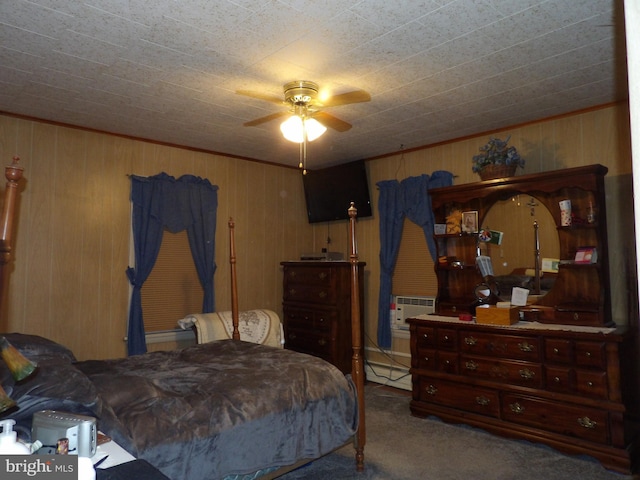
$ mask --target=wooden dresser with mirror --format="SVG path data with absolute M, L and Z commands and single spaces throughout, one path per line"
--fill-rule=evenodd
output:
M 445 224 L 455 211 L 475 219 L 475 231 L 435 234 L 439 257 L 435 265 L 438 284 L 435 314 L 410 319 L 412 391 L 411 412 L 417 416 L 436 415 L 446 421 L 471 424 L 498 434 L 543 443 L 571 454 L 588 454 L 608 468 L 628 474 L 635 466 L 634 428 L 629 420 L 637 414 L 635 334 L 629 326 L 616 326 L 611 317 L 606 213 L 604 180 L 607 170 L 602 164 L 439 188 L 430 191 L 436 224 Z M 518 308 L 516 324 L 499 325 L 479 324 L 466 319 L 484 304 L 508 301 L 513 285 L 529 290 L 528 305 Z M 490 257 L 493 271 L 490 296 L 478 297 L 478 286 L 488 283 L 476 265 L 476 256 Z M 563 225 L 559 203 L 570 199 L 572 208 L 571 225 Z M 594 262 L 576 263 L 577 251 L 596 251 Z M 496 238 L 483 243 L 491 230 Z

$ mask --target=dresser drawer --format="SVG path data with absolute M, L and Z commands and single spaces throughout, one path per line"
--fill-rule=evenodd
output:
M 579 394 L 591 397 L 599 398 L 608 399 L 608 384 L 607 375 L 605 372 L 597 371 L 592 371 L 576 370 L 576 390 Z
M 436 334 L 436 344 L 438 349 L 451 351 L 456 350 L 457 346 L 457 331 L 453 329 L 438 328 Z
M 412 355 L 412 367 L 425 370 L 436 370 L 436 351 L 432 349 L 420 349 L 417 355 Z
M 317 356 L 329 361 L 331 357 L 331 342 L 329 336 L 318 333 L 311 333 L 306 330 L 288 329 L 285 341 L 285 348 Z
M 563 367 L 547 366 L 545 369 L 545 383 L 548 390 L 563 393 L 573 393 L 575 380 L 574 379 L 574 370 L 568 367 Z
M 430 327 L 418 327 L 416 331 L 416 343 L 418 349 L 429 348 L 433 348 L 436 344 L 435 333 L 435 329 Z
M 576 365 L 580 367 L 590 367 L 604 369 L 606 364 L 606 355 L 605 357 L 606 344 L 602 342 L 575 341 L 575 357 Z
M 290 302 L 300 302 L 327 305 L 335 305 L 337 300 L 337 292 L 329 286 L 317 285 L 293 284 L 288 284 L 284 291 L 284 300 Z
M 425 377 L 419 378 L 419 400 L 422 401 L 459 409 L 493 417 L 499 417 L 500 409 L 499 396 L 496 391 L 468 386 L 442 380 Z
M 485 355 L 509 359 L 533 361 L 539 361 L 540 357 L 540 342 L 538 338 L 532 336 L 526 337 L 507 335 L 491 334 L 469 331 L 460 333 L 460 351 L 476 355 Z
M 546 430 L 561 434 L 605 444 L 609 442 L 608 412 L 592 408 L 573 405 L 568 405 L 536 398 L 513 394 L 504 394 L 502 405 L 502 416 L 505 420 Z
M 328 287 L 332 285 L 334 280 L 330 266 L 297 266 L 292 267 L 284 267 L 284 280 L 285 286 L 296 284 L 323 286 Z
M 573 364 L 573 343 L 571 340 L 561 339 L 555 339 L 545 339 L 545 359 L 547 363 L 560 364 Z
M 303 330 L 330 330 L 333 322 L 337 316 L 336 312 L 331 311 L 298 309 L 287 307 L 284 308 L 284 317 L 285 329 L 293 328 Z
M 461 356 L 460 361 L 460 373 L 469 377 L 482 378 L 507 384 L 522 385 L 534 388 L 541 388 L 543 383 L 542 368 L 540 364 L 492 359 L 484 357 Z
M 450 352 L 438 351 L 436 357 L 436 369 L 441 372 L 445 373 L 454 374 L 458 374 L 458 354 L 454 352 Z

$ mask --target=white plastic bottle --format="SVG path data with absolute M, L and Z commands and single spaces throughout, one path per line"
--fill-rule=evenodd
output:
M 29 447 L 23 443 L 17 440 L 17 433 L 12 429 L 16 422 L 12 419 L 7 419 L 0 422 L 0 427 L 2 427 L 2 433 L 0 433 L 0 455 L 28 455 L 31 453 Z

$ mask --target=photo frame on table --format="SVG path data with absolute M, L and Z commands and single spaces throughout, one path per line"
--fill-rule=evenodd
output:
M 468 211 L 466 212 L 462 212 L 462 231 L 466 233 L 478 233 L 478 211 Z

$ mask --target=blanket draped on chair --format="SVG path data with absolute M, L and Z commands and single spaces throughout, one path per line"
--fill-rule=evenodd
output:
M 281 323 L 277 314 L 271 310 L 258 309 L 239 312 L 239 325 L 240 339 L 249 342 L 268 345 L 282 348 L 283 340 Z M 186 329 L 196 326 L 198 344 L 206 343 L 216 340 L 232 338 L 233 326 L 231 310 L 204 314 L 191 314 L 178 321 L 181 328 Z

